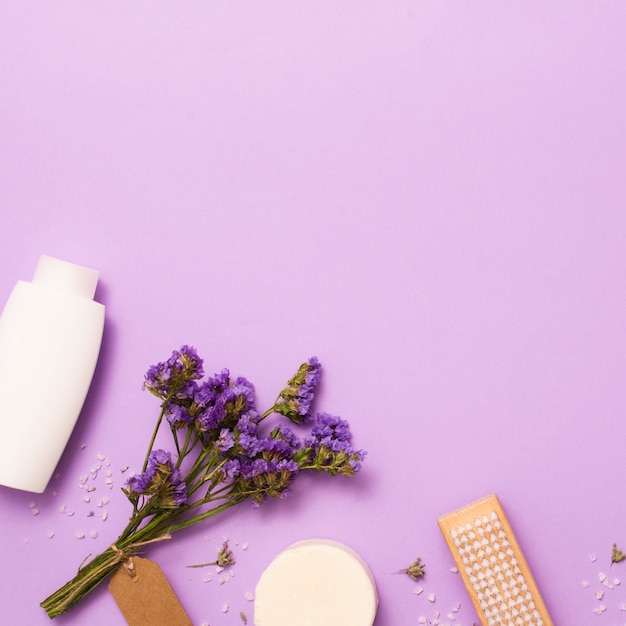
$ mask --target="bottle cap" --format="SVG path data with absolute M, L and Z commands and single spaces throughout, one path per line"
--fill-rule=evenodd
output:
M 44 255 L 41 255 L 31 283 L 65 293 L 93 300 L 99 275 L 99 271 Z

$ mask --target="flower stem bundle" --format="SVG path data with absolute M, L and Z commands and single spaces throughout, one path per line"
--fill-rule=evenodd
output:
M 272 407 L 263 413 L 256 411 L 254 386 L 242 376 L 232 380 L 228 369 L 205 379 L 202 360 L 193 348 L 184 346 L 165 361 L 150 367 L 145 376 L 144 387 L 160 400 L 160 411 L 148 448 L 141 473 L 130 477 L 123 489 L 132 506 L 130 521 L 112 546 L 80 568 L 75 577 L 40 604 L 52 619 L 70 609 L 145 545 L 170 538 L 173 533 L 208 519 L 244 501 L 251 501 L 257 506 L 269 499 L 288 495 L 297 476 L 304 471 L 325 472 L 331 475 L 353 476 L 359 471 L 366 452 L 353 449 L 348 423 L 341 418 L 325 413 L 312 414 L 314 394 L 320 375 L 320 362 L 314 357 L 303 363 L 278 396 Z M 282 423 L 266 432 L 262 427 L 264 420 L 272 414 L 283 416 L 296 425 L 310 427 L 306 436 L 301 439 L 289 425 Z M 158 432 L 165 424 L 169 425 L 175 451 L 154 448 Z

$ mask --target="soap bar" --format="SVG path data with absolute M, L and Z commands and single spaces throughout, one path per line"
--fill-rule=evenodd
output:
M 375 580 L 365 561 L 351 548 L 336 541 L 321 539 L 309 539 L 292 545 L 278 555 L 262 574 L 255 590 L 254 617 L 254 626 L 328 626 L 334 624 L 345 626 L 372 626 L 376 615 L 378 600 Z

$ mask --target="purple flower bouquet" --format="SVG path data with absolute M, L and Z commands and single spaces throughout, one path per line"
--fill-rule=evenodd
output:
M 184 346 L 166 361 L 150 367 L 145 377 L 144 387 L 161 400 L 161 410 L 150 442 L 141 473 L 131 477 L 123 489 L 133 508 L 129 523 L 112 546 L 80 568 L 75 577 L 40 604 L 51 618 L 67 611 L 104 580 L 143 546 L 169 537 L 175 532 L 210 518 L 244 501 L 252 501 L 257 507 L 267 499 L 287 496 L 295 479 L 303 471 L 326 472 L 331 475 L 352 476 L 359 471 L 366 452 L 352 448 L 350 429 L 346 421 L 326 413 L 313 414 L 312 409 L 315 390 L 320 378 L 320 362 L 314 357 L 303 363 L 278 396 L 272 407 L 261 414 L 255 409 L 254 386 L 242 376 L 232 381 L 228 369 L 204 380 L 203 362 L 192 347 Z M 263 433 L 262 422 L 272 414 L 279 414 L 297 425 L 312 426 L 303 440 L 285 423 Z M 165 423 L 169 424 L 176 453 L 160 449 L 153 449 L 159 429 Z

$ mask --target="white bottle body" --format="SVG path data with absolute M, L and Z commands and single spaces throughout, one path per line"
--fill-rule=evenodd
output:
M 32 283 L 18 281 L 7 302 L 0 318 L 0 484 L 37 493 L 44 491 L 64 450 L 80 413 L 89 389 L 98 358 L 104 326 L 104 306 L 89 298 L 89 282 L 95 288 L 97 273 L 92 270 L 43 256 Z

